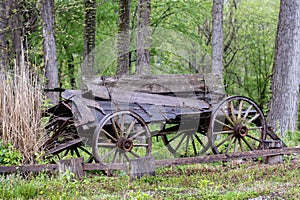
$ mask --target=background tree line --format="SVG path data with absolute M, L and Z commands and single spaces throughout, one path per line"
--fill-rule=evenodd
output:
M 252 0 L 248 1 L 232 0 L 225 1 L 221 0 L 195 0 L 186 2 L 182 0 L 130 0 L 33 0 L 0 0 L 0 28 L 1 70 L 11 71 L 15 65 L 25 67 L 31 72 L 47 76 L 47 88 L 61 87 L 66 88 L 76 88 L 80 87 L 81 66 L 88 70 L 93 67 L 99 75 L 189 73 L 222 72 L 225 89 L 228 95 L 238 94 L 247 96 L 255 100 L 261 108 L 267 111 L 271 108 L 271 112 L 272 126 L 289 121 L 283 130 L 295 130 L 297 110 L 294 104 L 298 105 L 298 83 L 290 84 L 297 82 L 295 75 L 299 70 L 288 66 L 295 66 L 299 59 L 293 56 L 281 55 L 280 51 L 294 50 L 298 48 L 297 19 L 299 10 L 299 3 L 295 0 L 291 1 L 283 0 Z M 275 83 L 287 86 L 287 88 L 282 87 L 282 93 L 276 92 L 282 99 L 275 97 L 281 103 L 293 96 L 288 105 L 282 107 L 288 112 L 293 109 L 293 117 L 285 113 L 286 117 L 272 117 L 281 112 L 279 104 L 271 101 L 272 94 L 276 89 Z M 164 49 L 152 47 L 158 44 L 150 38 L 155 33 L 165 40 L 174 39 L 171 35 L 159 30 L 167 30 L 171 33 L 176 33 L 177 44 L 166 43 Z M 103 53 L 99 55 L 98 46 L 102 52 L 115 51 L 114 58 Z M 291 30 L 292 35 L 287 35 L 285 42 L 279 42 L 282 37 Z M 289 27 L 283 28 L 285 23 L 277 19 L 288 20 Z M 48 94 L 55 103 L 58 97 L 53 94 Z M 184 56 L 178 54 L 178 49 L 184 49 Z M 281 46 L 289 41 L 290 46 L 286 48 Z M 275 59 L 282 59 L 281 64 L 273 59 L 275 54 Z M 284 82 L 277 77 L 286 77 Z M 104 49 L 111 45 L 115 49 Z M 212 54 L 212 62 L 208 58 Z M 181 35 L 185 40 L 180 40 Z

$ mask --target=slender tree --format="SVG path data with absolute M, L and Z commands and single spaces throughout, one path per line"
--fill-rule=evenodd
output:
M 223 57 L 223 26 L 222 28 L 223 20 L 223 8 L 224 0 L 213 0 L 212 15 L 212 72 L 218 74 L 222 77 L 223 65 L 222 61 Z
M 96 0 L 86 0 L 84 1 L 85 7 L 85 18 L 84 39 L 84 50 L 83 48 L 84 53 L 83 54 L 84 58 L 83 67 L 83 71 L 85 74 L 85 76 L 89 76 L 93 75 L 94 59 L 94 51 L 93 51 L 95 47 L 96 25 Z
M 7 0 L 0 0 L 0 74 L 2 70 L 3 71 L 6 71 L 8 66 L 8 50 L 7 39 L 8 33 L 7 35 L 8 23 L 7 17 L 8 19 L 7 6 Z
M 151 0 L 139 0 L 138 3 L 138 7 L 137 12 L 138 10 L 137 23 L 137 74 L 142 75 L 146 75 L 151 73 L 150 62 L 150 33 L 151 35 L 150 26 L 150 20 L 151 4 Z
M 58 77 L 57 54 L 56 49 L 55 26 L 54 4 L 54 0 L 41 0 L 41 17 L 43 21 L 42 27 L 43 45 L 44 60 L 45 68 L 45 76 L 47 80 L 47 82 L 46 87 L 50 89 L 59 87 L 58 86 Z M 54 105 L 58 102 L 59 98 L 59 94 L 56 92 L 49 92 L 48 91 L 47 96 L 51 101 Z
M 119 75 L 128 74 L 129 68 L 129 51 L 130 37 L 129 33 L 130 25 L 130 0 L 119 0 L 118 17 L 118 25 L 117 52 L 117 66 L 118 64 L 117 71 L 117 75 Z
M 281 136 L 284 136 L 285 132 L 289 130 L 293 132 L 296 130 L 299 95 L 299 69 L 300 63 L 300 0 L 281 0 L 276 42 L 273 70 L 272 83 L 272 97 L 270 107 L 270 112 L 268 116 L 268 124 L 274 129 L 278 127 L 281 132 Z
M 24 63 L 22 61 L 22 41 L 23 43 L 22 35 L 23 25 L 21 19 L 20 1 L 16 0 L 8 0 L 7 3 L 7 7 L 9 14 L 8 23 L 11 36 L 11 46 L 10 53 L 14 56 L 12 56 L 16 61 L 16 65 L 19 66 Z

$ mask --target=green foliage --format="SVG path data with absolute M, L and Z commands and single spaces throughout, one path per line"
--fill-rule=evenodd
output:
M 251 199 L 255 198 L 278 199 L 299 199 L 299 170 L 295 164 L 291 163 L 269 166 L 256 163 L 252 164 L 247 163 L 238 165 L 232 164 L 225 167 L 220 164 L 203 164 L 166 168 L 156 169 L 156 177 L 147 176 L 134 181 L 130 181 L 130 177 L 126 176 L 110 177 L 101 176 L 87 177 L 80 181 L 66 181 L 66 179 L 53 177 L 43 173 L 36 177 L 26 180 L 16 176 L 5 176 L 0 177 L 0 199 L 121 199 L 206 199 Z
M 0 140 L 0 165 L 4 165 L 7 166 L 12 165 L 16 165 L 20 164 L 20 163 L 22 159 L 21 155 L 17 150 L 13 148 L 11 144 L 3 144 L 2 140 Z

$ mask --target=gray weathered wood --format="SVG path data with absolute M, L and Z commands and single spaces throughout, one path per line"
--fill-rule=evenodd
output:
M 58 169 L 60 174 L 62 175 L 69 171 L 74 175 L 74 178 L 79 179 L 81 179 L 84 175 L 83 167 L 82 165 L 84 160 L 82 156 L 81 158 L 77 158 L 65 160 L 62 160 L 58 161 Z
M 258 150 L 245 152 L 228 154 L 220 154 L 214 155 L 202 156 L 187 158 L 170 159 L 162 160 L 156 160 L 156 168 L 160 167 L 164 167 L 178 165 L 196 164 L 198 163 L 209 162 L 226 161 L 239 159 L 246 158 L 244 159 L 251 158 L 263 157 L 272 156 L 286 154 L 290 154 L 295 153 L 299 154 L 300 152 L 300 148 L 281 148 L 283 149 L 278 149 Z
M 265 140 L 264 143 L 264 149 L 281 149 L 283 146 L 283 142 L 280 140 Z M 264 161 L 265 163 L 270 164 L 275 164 L 282 163 L 283 161 L 283 155 L 281 154 L 279 155 L 275 155 L 267 156 Z
M 151 156 L 147 156 L 149 157 L 138 158 L 130 160 L 130 171 L 131 179 L 133 180 L 137 178 L 139 178 L 145 175 L 149 175 L 154 176 L 155 174 L 155 161 L 153 157 Z

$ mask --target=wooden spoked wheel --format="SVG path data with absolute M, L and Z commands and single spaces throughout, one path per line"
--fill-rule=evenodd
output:
M 212 147 L 212 151 L 216 154 L 225 154 L 256 150 L 262 148 L 262 143 L 266 136 L 266 124 L 264 116 L 262 112 L 258 106 L 251 99 L 241 96 L 233 96 L 227 98 L 220 102 L 214 111 L 212 112 L 208 136 L 211 142 Z
M 172 133 L 170 133 L 162 135 L 162 140 L 164 144 L 172 154 L 176 157 L 191 157 L 205 154 L 209 148 L 209 144 L 207 136 L 205 132 L 201 132 L 201 133 L 197 132 L 197 130 L 183 130 L 181 131 L 175 131 Z
M 144 157 L 150 155 L 152 148 L 152 144 L 151 135 L 147 125 L 141 117 L 137 114 L 131 111 L 117 111 L 108 115 L 107 115 L 101 120 L 94 133 L 92 143 L 92 151 L 96 162 L 104 164 L 109 168 L 114 165 L 126 165 L 131 159 Z

